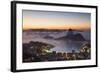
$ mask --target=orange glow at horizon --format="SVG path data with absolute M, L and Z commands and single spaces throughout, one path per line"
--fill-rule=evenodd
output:
M 76 25 L 78 24 L 74 25 L 76 24 L 68 24 L 70 25 L 66 24 L 67 25 L 63 24 L 65 25 L 44 25 L 40 26 L 42 25 L 39 26 L 34 24 L 35 25 L 31 25 L 25 24 L 24 23 L 23 30 L 34 29 L 61 29 L 59 30 L 63 29 L 61 30 L 65 29 L 67 29 L 65 30 L 72 28 L 70 29 L 81 30 L 89 30 L 90 29 L 90 25 L 88 24 Z
M 33 11 L 35 10 L 31 11 L 25 10 L 23 12 L 23 30 L 34 29 L 55 29 L 64 30 L 62 29 L 66 30 L 72 28 L 70 29 L 83 30 L 89 30 L 91 27 L 91 14 L 89 13 L 83 13 L 69 12 L 59 12 L 51 11 L 53 12 L 49 11 Z

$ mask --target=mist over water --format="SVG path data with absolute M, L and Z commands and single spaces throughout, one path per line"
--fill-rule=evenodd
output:
M 56 32 L 48 31 L 23 31 L 23 37 L 22 35 L 23 41 L 23 43 L 29 43 L 31 41 L 37 41 L 46 43 L 51 44 L 55 46 L 54 48 L 51 48 L 51 51 L 62 52 L 71 52 L 72 50 L 79 51 L 79 49 L 80 49 L 82 45 L 85 41 L 70 41 L 65 39 L 61 40 L 63 39 L 56 39 L 62 37 L 63 37 L 67 35 L 68 31 L 61 31 L 57 32 L 56 30 Z M 90 31 L 76 31 L 73 33 L 80 33 L 85 39 L 89 41 L 90 39 Z

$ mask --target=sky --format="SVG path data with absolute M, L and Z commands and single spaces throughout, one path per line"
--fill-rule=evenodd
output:
M 91 19 L 91 15 L 90 13 L 86 13 L 72 12 L 65 12 L 51 11 L 40 11 L 36 10 L 38 11 L 34 10 L 23 10 L 23 29 L 68 29 L 72 28 L 70 29 L 84 30 L 88 30 L 90 29 Z

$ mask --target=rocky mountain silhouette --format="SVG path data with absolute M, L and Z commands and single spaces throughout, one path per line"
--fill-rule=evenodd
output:
M 85 41 L 85 38 L 81 35 L 83 34 L 76 32 L 78 33 L 74 34 L 74 30 L 70 29 L 69 29 L 66 36 L 64 36 L 56 39 L 66 40 L 79 41 Z

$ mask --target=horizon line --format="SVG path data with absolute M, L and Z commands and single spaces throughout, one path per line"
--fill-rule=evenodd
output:
M 75 29 L 71 28 L 67 29 L 58 29 L 46 28 L 30 28 L 24 29 L 23 27 L 23 30 L 70 30 L 68 29 L 77 30 L 84 30 L 82 31 L 92 30 L 90 29 Z

